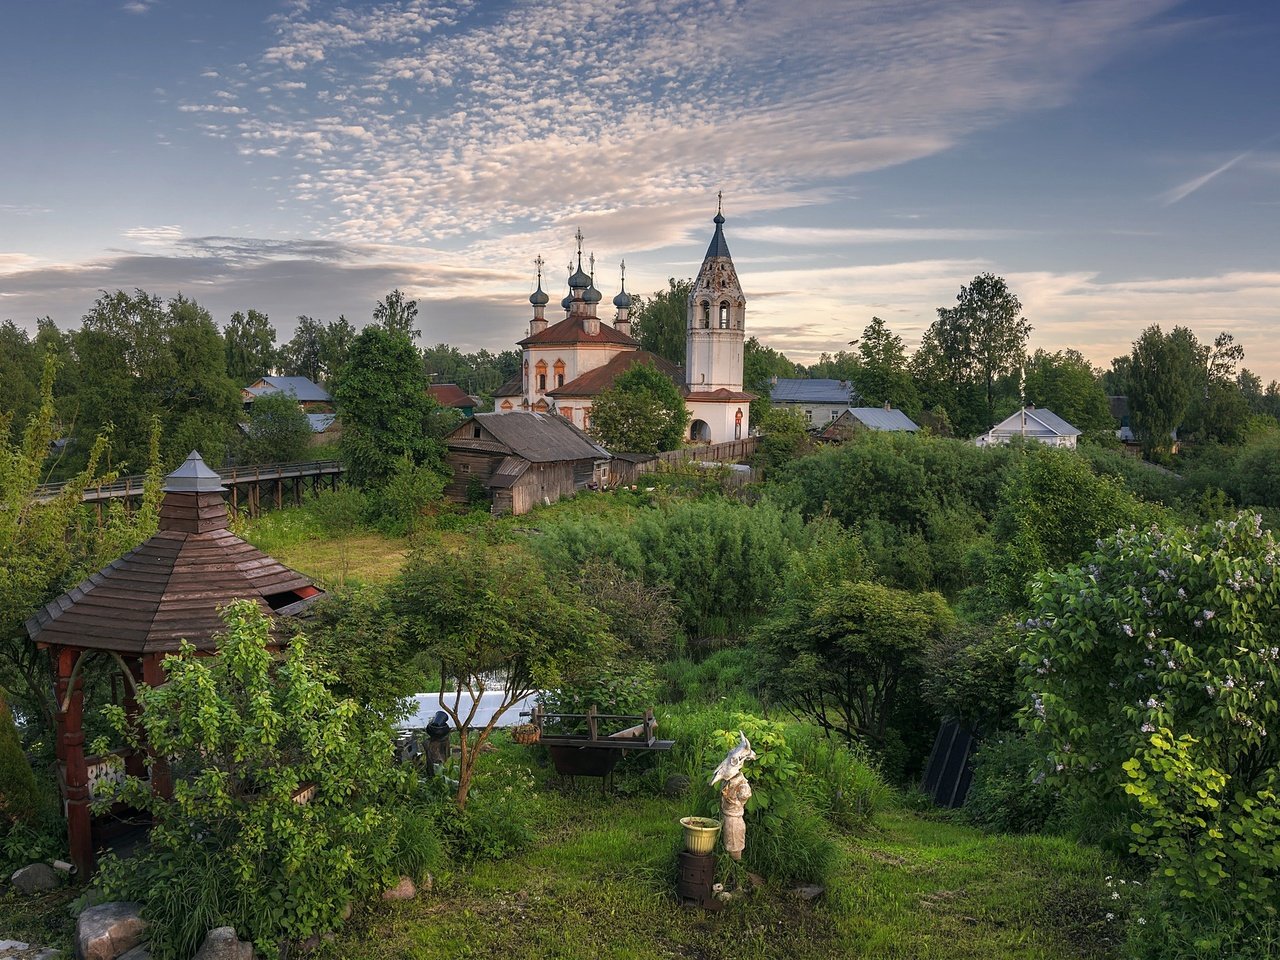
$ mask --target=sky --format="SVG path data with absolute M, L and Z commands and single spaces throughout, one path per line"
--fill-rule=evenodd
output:
M 1205 341 L 1228 329 L 1245 348 L 1245 365 L 1269 381 L 1280 376 L 1280 5 L 1270 0 L 520 0 L 411 0 L 338 4 L 314 0 L 43 0 L 0 3 L 0 316 L 33 329 L 38 316 L 74 327 L 103 289 L 194 297 L 221 323 L 235 310 L 264 310 L 286 340 L 298 315 L 366 322 L 377 299 L 396 286 L 418 299 L 423 343 L 503 350 L 526 332 L 536 256 L 548 261 L 545 289 L 558 302 L 580 228 L 608 304 L 625 258 L 627 290 L 645 296 L 697 271 L 723 190 L 726 235 L 748 300 L 747 331 L 801 363 L 846 347 L 878 315 L 913 347 L 934 318 L 977 273 L 1005 276 L 1033 327 L 1031 348 L 1077 349 L 1103 367 L 1150 324 L 1187 324 Z

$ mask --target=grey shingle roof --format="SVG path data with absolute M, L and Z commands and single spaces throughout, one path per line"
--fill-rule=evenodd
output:
M 449 435 L 446 441 L 449 446 L 460 449 L 492 449 L 496 444 L 502 451 L 532 462 L 550 462 L 587 459 L 607 459 L 611 454 L 561 415 L 519 411 L 506 413 L 479 413 L 466 421 Z M 476 424 L 481 426 L 487 437 L 473 438 L 473 431 Z
M 770 398 L 773 403 L 823 403 L 849 405 L 856 394 L 849 382 L 832 379 L 780 379 L 771 386 Z
M 309 402 L 313 401 L 328 402 L 332 399 L 329 393 L 322 387 L 305 377 L 299 376 L 285 377 L 267 376 L 245 389 L 250 393 L 257 396 L 282 392 L 293 394 L 299 402 Z

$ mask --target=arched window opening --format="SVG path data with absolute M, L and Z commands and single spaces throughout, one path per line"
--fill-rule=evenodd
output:
M 722 301 L 719 306 L 719 325 L 720 329 L 729 329 L 729 303 L 726 301 Z
M 706 330 L 710 325 L 710 314 L 711 306 L 709 301 L 703 301 L 701 305 L 701 327 Z

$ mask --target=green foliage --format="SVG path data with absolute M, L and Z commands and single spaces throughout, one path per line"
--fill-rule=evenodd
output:
M 805 774 L 799 791 L 815 810 L 836 826 L 844 830 L 865 828 L 893 797 L 894 791 L 881 774 L 873 760 L 856 746 L 833 740 L 811 725 L 793 724 L 787 728 L 786 736 L 796 761 Z
M 953 617 L 944 600 L 936 593 L 913 594 L 872 583 L 843 581 L 826 584 L 816 592 L 816 604 L 807 610 L 788 606 L 777 615 L 762 621 L 752 638 L 758 649 L 766 694 L 791 712 L 849 740 L 861 739 L 875 747 L 884 747 L 890 719 L 900 699 L 912 700 L 920 682 L 927 653 L 953 623 Z
M 967 820 L 988 830 L 1011 833 L 1039 832 L 1062 815 L 1063 802 L 1059 788 L 1048 779 L 1044 752 L 1034 739 L 1008 731 L 983 739 L 973 759 L 973 776 L 963 812 Z
M 993 532 L 995 544 L 980 591 L 1009 610 L 1019 611 L 1028 603 L 1033 577 L 1041 571 L 1063 568 L 1094 543 L 1124 527 L 1143 525 L 1162 519 L 1162 512 L 1139 501 L 1114 479 L 1096 476 L 1086 462 L 1072 452 L 1031 443 L 1016 463 L 1002 491 Z
M 752 648 L 747 647 L 729 647 L 716 650 L 699 662 L 684 658 L 669 660 L 659 666 L 658 671 L 664 685 L 663 703 L 713 703 L 722 701 L 728 706 L 735 706 L 754 697 L 758 682 L 758 673 Z
M 416 348 L 408 335 L 371 324 L 355 338 L 333 394 L 344 423 L 341 443 L 350 481 L 362 486 L 377 487 L 386 483 L 394 473 L 397 461 L 406 455 L 415 464 L 439 469 L 442 465 L 442 448 L 434 436 L 432 419 L 438 407 L 427 391 L 428 386 Z
M 761 433 L 757 462 L 764 467 L 767 476 L 799 457 L 812 452 L 813 444 L 808 435 L 808 425 L 802 413 L 797 410 L 781 407 L 769 407 L 760 419 L 753 418 Z
M 37 817 L 41 807 L 40 796 L 33 771 L 21 745 L 12 714 L 4 697 L 0 694 L 0 828 L 7 830 L 18 823 L 29 823 Z
M 234 430 L 239 412 L 239 386 L 227 375 L 225 342 L 207 310 L 180 295 L 166 303 L 138 289 L 132 296 L 122 291 L 101 294 L 71 341 L 78 373 L 74 391 L 79 411 L 72 436 L 75 441 L 69 457 L 75 466 L 83 466 L 97 436 L 110 432 L 108 462 L 119 469 L 138 471 L 148 463 L 153 419 L 161 423 L 163 463 L 176 466 L 195 448 L 212 464 L 221 463 Z
M 1022 639 L 1012 618 L 1004 618 L 995 625 L 960 623 L 944 634 L 929 652 L 922 681 L 922 694 L 940 715 L 960 720 L 973 729 L 986 732 L 1001 730 L 1010 722 L 1022 704 L 1018 667 Z
M 614 641 L 608 636 L 602 615 L 584 605 L 575 586 L 547 579 L 521 557 L 505 556 L 472 544 L 455 555 L 432 545 L 415 552 L 390 591 L 391 606 L 422 666 L 436 669 L 441 690 L 457 691 L 457 696 L 443 698 L 443 705 L 460 737 L 461 750 L 457 806 L 465 808 L 478 753 L 507 709 L 536 690 L 547 689 L 571 679 L 613 651 Z M 501 690 L 502 699 L 492 718 L 472 735 L 474 710 L 461 694 L 476 698 L 486 690 Z
M 394 462 L 391 475 L 373 498 L 374 508 L 373 514 L 375 527 L 389 536 L 404 536 L 416 532 L 425 521 L 425 512 L 429 506 L 440 501 L 447 481 L 443 473 L 435 467 L 416 464 L 406 453 Z
M 583 669 L 573 680 L 541 693 L 539 701 L 545 711 L 551 714 L 570 714 L 585 713 L 594 705 L 600 713 L 613 715 L 642 716 L 645 710 L 654 708 L 658 687 L 657 673 L 653 665 L 643 661 L 627 661 L 607 659 Z
M 275 343 L 277 335 L 267 316 L 251 308 L 247 313 L 235 311 L 223 331 L 227 374 L 237 385 L 246 386 L 271 373 L 279 358 Z
M 280 348 L 278 359 L 285 375 L 306 377 L 317 383 L 326 383 L 332 393 L 347 361 L 351 345 L 357 335 L 354 327 L 343 316 L 326 324 L 307 316 L 298 316 L 293 337 Z
M 1157 324 L 1146 328 L 1134 343 L 1129 365 L 1129 396 L 1134 432 L 1148 456 L 1171 449 L 1173 433 L 1184 424 L 1196 391 L 1204 382 L 1204 350 L 1189 328 L 1177 327 L 1166 337 Z
M 873 317 L 857 344 L 860 361 L 854 382 L 865 406 L 881 406 L 887 403 L 915 418 L 921 410 L 920 397 L 911 376 L 902 338 L 892 332 L 881 318 Z
M 689 417 L 689 413 L 680 390 L 670 378 L 649 363 L 637 362 L 614 380 L 613 384 L 597 396 L 591 408 L 591 433 L 606 447 L 618 452 L 653 453 L 676 449 L 682 444 Z
M 313 433 L 307 417 L 292 394 L 280 392 L 258 397 L 251 406 L 243 457 L 244 463 L 285 463 L 302 461 L 307 457 Z
M 656 292 L 633 307 L 631 315 L 633 336 L 639 341 L 643 349 L 656 354 L 677 365 L 683 365 L 685 361 L 687 314 L 689 297 L 692 290 L 693 281 L 689 279 L 678 280 L 669 278 L 669 287 L 665 290 Z
M 925 407 L 943 406 L 960 434 L 970 436 L 983 431 L 996 421 L 999 405 L 1017 397 L 1016 373 L 1022 366 L 1031 326 L 1021 314 L 1022 305 L 1001 277 L 983 273 L 960 291 L 954 308 L 938 308 L 938 319 L 928 328 L 912 361 L 912 370 Z
M 771 382 L 774 377 L 791 378 L 796 377 L 796 365 L 780 352 L 762 344 L 753 336 L 747 338 L 744 343 L 743 368 L 743 385 L 745 390 L 756 395 L 758 399 L 751 401 L 750 420 L 751 424 L 759 424 L 772 408 L 770 404 Z M 686 359 L 682 356 L 677 362 L 683 364 Z
M 394 717 L 401 711 L 405 698 L 424 689 L 426 678 L 412 666 L 412 652 L 392 611 L 384 591 L 377 587 L 363 586 L 331 592 L 313 607 L 307 621 L 312 654 L 332 675 L 328 685 L 335 695 L 352 699 L 365 708 Z
M 678 612 L 669 588 L 662 585 L 649 586 L 609 559 L 581 570 L 579 582 L 583 600 L 606 618 L 608 629 L 619 645 L 619 650 L 634 657 L 659 660 L 674 649 L 681 640 Z
M 1083 432 L 1087 437 L 1112 439 L 1117 423 L 1110 411 L 1109 403 L 1100 383 L 1099 372 L 1077 351 L 1072 349 L 1050 353 L 1040 349 L 1030 358 L 1024 371 L 1024 400 L 1036 406 L 1049 409 Z
M 1194 914 L 1230 904 L 1240 918 L 1253 923 L 1275 917 L 1275 892 L 1280 873 L 1280 755 L 1272 734 L 1280 721 L 1280 707 L 1273 692 L 1280 678 L 1280 583 L 1276 577 L 1278 546 L 1256 517 L 1242 516 L 1187 531 L 1126 531 L 1104 541 L 1082 564 L 1040 581 L 1024 659 L 1026 688 L 1033 702 L 1025 723 L 1046 745 L 1063 782 L 1083 795 L 1123 803 L 1128 811 L 1133 851 L 1148 859 Z
M 380 716 L 361 713 L 355 701 L 338 699 L 326 686 L 326 675 L 316 667 L 301 636 L 294 638 L 283 661 L 277 664 L 268 648 L 271 621 L 250 601 L 235 601 L 225 610 L 226 629 L 216 657 L 199 657 L 189 645 L 164 661 L 166 684 L 138 689 L 140 712 L 135 726 L 118 707 L 109 708 L 117 732 L 133 747 L 147 746 L 170 763 L 174 777 L 171 800 L 153 793 L 148 782 L 128 776 L 118 796 L 151 814 L 154 820 L 149 846 L 125 863 L 104 864 L 102 883 L 108 895 L 142 899 L 150 925 L 152 954 L 159 957 L 190 955 L 211 925 L 232 924 L 267 957 L 277 956 L 280 939 L 299 940 L 338 925 L 346 902 L 384 888 L 394 877 L 398 820 L 393 805 L 408 785 L 392 764 L 391 728 Z M 312 784 L 316 792 L 307 804 L 294 802 L 294 794 Z
M 657 510 L 645 510 L 628 528 L 600 519 L 585 518 L 555 524 L 535 544 L 535 549 L 558 573 L 574 575 L 584 567 L 591 568 L 606 560 L 648 584 L 666 586 L 679 609 L 681 625 L 692 639 L 739 637 L 756 617 L 768 607 L 789 554 L 806 542 L 807 535 L 798 515 L 764 500 L 752 507 L 715 496 L 700 501 L 681 501 Z
M 114 473 L 100 469 L 109 445 L 105 435 L 90 445 L 84 467 L 50 500 L 36 496 L 51 462 L 50 443 L 59 434 L 53 398 L 57 359 L 51 355 L 46 362 L 39 409 L 30 417 L 19 441 L 12 441 L 7 415 L 0 415 L 0 686 L 23 717 L 51 731 L 53 724 L 52 682 L 48 655 L 30 642 L 23 623 L 37 608 L 131 548 L 155 531 L 160 491 L 157 437 L 153 423 L 149 449 L 150 465 L 141 508 L 128 516 L 119 504 L 108 510 L 99 524 L 81 502 L 85 489 L 114 478 Z
M 1238 478 L 1240 502 L 1246 505 L 1254 505 L 1280 509 L 1280 432 L 1250 444 L 1242 453 L 1236 465 L 1236 474 Z

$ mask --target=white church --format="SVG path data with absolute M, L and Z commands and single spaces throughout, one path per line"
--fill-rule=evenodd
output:
M 591 408 L 596 397 L 636 362 L 650 363 L 669 377 L 681 390 L 690 413 L 689 441 L 713 443 L 743 438 L 748 435 L 750 402 L 756 396 L 743 391 L 743 368 L 745 300 L 723 233 L 724 216 L 719 209 L 714 219 L 715 230 L 687 303 L 685 367 L 681 368 L 642 348 L 630 333 L 631 295 L 625 292 L 625 274 L 621 291 L 613 300 L 615 315 L 611 324 L 597 316 L 602 295 L 596 288 L 592 274 L 582 268 L 582 236 L 579 231 L 576 270 L 570 264 L 569 294 L 560 302 L 566 316 L 553 324 L 544 316 L 550 299 L 543 290 L 540 257 L 537 290 L 529 297 L 533 310 L 528 336 L 518 343 L 524 353 L 522 374 L 500 387 L 494 399 L 496 412 L 526 411 L 558 413 L 583 430 L 590 429 Z

